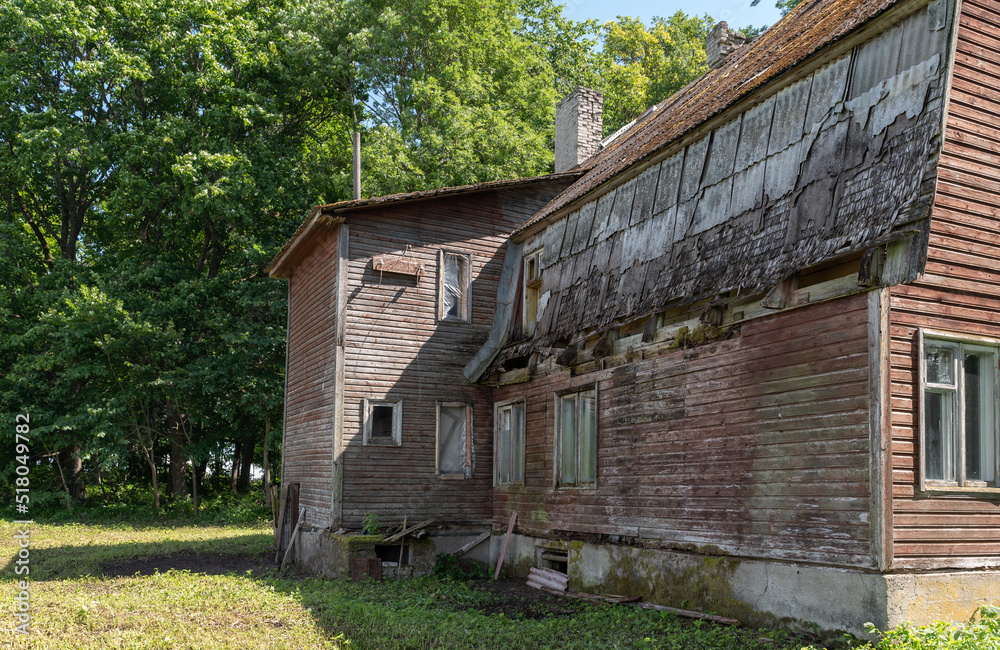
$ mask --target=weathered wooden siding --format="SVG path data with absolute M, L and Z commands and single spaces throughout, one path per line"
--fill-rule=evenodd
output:
M 335 347 L 327 343 L 335 339 L 338 231 L 316 235 L 323 240 L 294 270 L 289 281 L 289 322 L 293 324 L 289 331 L 286 385 L 285 421 L 282 480 L 284 484 L 300 483 L 299 504 L 306 508 L 306 523 L 325 527 L 329 524 L 331 504 L 333 436 Z
M 526 397 L 526 463 L 524 487 L 496 488 L 494 495 L 494 527 L 501 530 L 513 510 L 519 511 L 518 530 L 530 535 L 601 536 L 602 540 L 681 548 L 716 547 L 731 555 L 799 560 L 846 566 L 871 566 L 869 534 L 868 375 L 867 299 L 864 294 L 746 322 L 739 337 L 576 376 L 563 372 L 496 389 L 495 401 Z M 554 489 L 554 391 L 596 382 L 598 387 L 598 487 L 592 490 Z
M 343 525 L 357 529 L 366 513 L 376 512 L 383 523 L 401 521 L 405 514 L 412 521 L 435 517 L 439 523 L 489 523 L 492 476 L 492 402 L 490 389 L 471 385 L 462 374 L 463 365 L 485 341 L 493 316 L 507 235 L 555 194 L 560 187 L 487 192 L 354 212 L 347 215 L 350 232 L 345 339 Z M 473 475 L 467 480 L 439 480 L 435 474 L 436 410 L 437 401 L 465 401 L 473 403 Z M 470 323 L 437 321 L 439 249 L 472 254 L 471 315 Z M 402 446 L 363 446 L 363 404 L 365 399 L 402 399 Z M 425 273 L 419 280 L 373 272 L 371 257 L 386 254 L 406 255 L 424 265 Z
M 938 190 L 931 222 L 931 234 L 926 272 L 918 282 L 891 288 L 893 437 L 893 497 L 894 553 L 897 567 L 976 567 L 1000 565 L 1000 495 L 917 495 L 919 451 L 916 447 L 919 401 L 916 332 L 918 327 L 1000 338 L 1000 181 L 1000 39 L 1000 2 L 985 0 L 963 0 L 943 153 L 940 161 Z
M 941 113 L 950 19 L 947 2 L 934 2 L 922 8 L 811 72 L 774 90 L 666 158 L 629 171 L 625 181 L 596 191 L 590 201 L 530 238 L 525 250 L 542 246 L 543 283 L 534 347 L 539 348 L 626 320 L 735 289 L 760 293 L 802 268 L 867 248 L 928 216 L 929 194 L 921 190 L 933 181 L 942 121 Z

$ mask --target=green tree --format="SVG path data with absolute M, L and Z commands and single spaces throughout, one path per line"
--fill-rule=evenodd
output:
M 637 117 L 650 106 L 657 104 L 676 92 L 708 70 L 705 53 L 705 40 L 715 22 L 709 17 L 689 16 L 679 11 L 669 18 L 654 17 L 648 29 L 638 18 L 622 17 L 604 24 L 602 39 L 606 65 L 604 73 L 605 93 L 604 129 L 606 134 L 612 133 Z

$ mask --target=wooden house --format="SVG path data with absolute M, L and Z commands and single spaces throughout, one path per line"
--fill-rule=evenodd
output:
M 572 170 L 581 176 L 513 231 L 505 247 L 498 229 L 489 290 L 475 334 L 441 361 L 441 369 L 463 366 L 450 380 L 403 374 L 363 380 L 383 392 L 406 389 L 473 404 L 476 465 L 471 478 L 452 485 L 435 476 L 432 408 L 424 406 L 425 442 L 403 448 L 393 472 L 413 490 L 438 495 L 434 507 L 465 524 L 491 521 L 490 562 L 495 562 L 511 516 L 518 515 L 504 564 L 515 573 L 546 565 L 568 572 L 571 588 L 625 594 L 737 616 L 750 622 L 861 632 L 866 621 L 882 627 L 945 618 L 966 620 L 978 605 L 1000 602 L 1000 294 L 1000 3 L 990 0 L 808 0 L 750 44 L 741 44 L 720 25 L 719 66 L 652 110 Z M 385 477 L 383 462 L 361 444 L 363 399 L 384 399 L 344 388 L 344 424 L 326 427 L 316 440 L 343 446 L 344 469 L 332 469 L 329 445 L 297 476 L 295 426 L 308 428 L 335 411 L 297 404 L 318 396 L 292 393 L 297 367 L 310 354 L 351 356 L 324 346 L 345 336 L 361 341 L 390 298 L 359 299 L 339 337 L 304 334 L 292 273 L 285 481 L 316 479 L 313 503 L 342 499 L 340 523 L 357 526 Z M 376 281 L 364 264 L 381 249 L 362 247 L 340 296 Z M 337 259 L 334 235 L 316 263 Z M 349 430 L 362 464 L 350 470 Z M 383 354 L 396 361 L 401 343 L 393 341 Z M 412 346 L 405 358 L 436 356 Z

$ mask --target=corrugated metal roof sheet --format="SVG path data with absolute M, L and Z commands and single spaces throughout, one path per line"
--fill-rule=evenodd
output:
M 898 0 L 806 0 L 750 44 L 739 49 L 720 67 L 709 72 L 674 95 L 624 137 L 620 137 L 582 166 L 587 172 L 580 180 L 555 198 L 534 217 L 514 232 L 520 234 L 639 162 L 663 149 L 679 138 L 804 59 L 844 36 L 898 2 Z

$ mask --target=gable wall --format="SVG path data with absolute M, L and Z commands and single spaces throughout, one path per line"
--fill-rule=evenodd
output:
M 1000 180 L 1000 55 L 1000 3 L 989 0 L 963 0 L 955 66 L 931 232 L 926 272 L 917 282 L 891 288 L 894 553 L 897 567 L 1000 566 L 1000 495 L 920 495 L 917 491 L 919 454 L 917 439 L 919 399 L 916 333 L 918 327 L 1000 339 Z
M 289 280 L 289 314 L 288 357 L 286 363 L 286 388 L 282 484 L 300 483 L 299 505 L 306 508 L 306 522 L 320 526 L 329 525 L 331 505 L 333 437 L 335 347 L 326 343 L 335 340 L 338 232 L 317 234 L 322 241 L 305 260 L 295 268 Z
M 511 513 L 517 510 L 519 534 L 641 544 L 645 547 L 720 549 L 730 555 L 807 561 L 845 566 L 872 566 L 869 532 L 868 314 L 866 293 L 743 323 L 739 336 L 688 350 L 661 351 L 658 356 L 575 376 L 566 371 L 495 389 L 495 401 L 526 398 L 526 465 L 524 486 L 494 489 L 493 530 L 503 530 Z M 554 489 L 554 391 L 595 383 L 598 387 L 598 487 L 592 490 Z
M 485 341 L 492 321 L 508 234 L 555 194 L 556 188 L 540 187 L 469 195 L 355 212 L 348 219 L 350 234 L 345 337 L 343 526 L 357 530 L 367 512 L 378 513 L 381 524 L 401 522 L 405 514 L 411 523 L 435 517 L 440 524 L 483 524 L 489 522 L 492 475 L 492 403 L 490 389 L 471 385 L 462 374 L 463 365 Z M 435 474 L 436 408 L 437 401 L 472 401 L 474 474 L 467 480 L 440 480 Z M 438 249 L 472 253 L 471 323 L 438 322 Z M 363 399 L 402 399 L 402 446 L 364 446 L 363 441 Z M 392 276 L 372 271 L 371 257 L 384 254 L 407 255 L 425 267 L 419 282 L 408 276 Z

